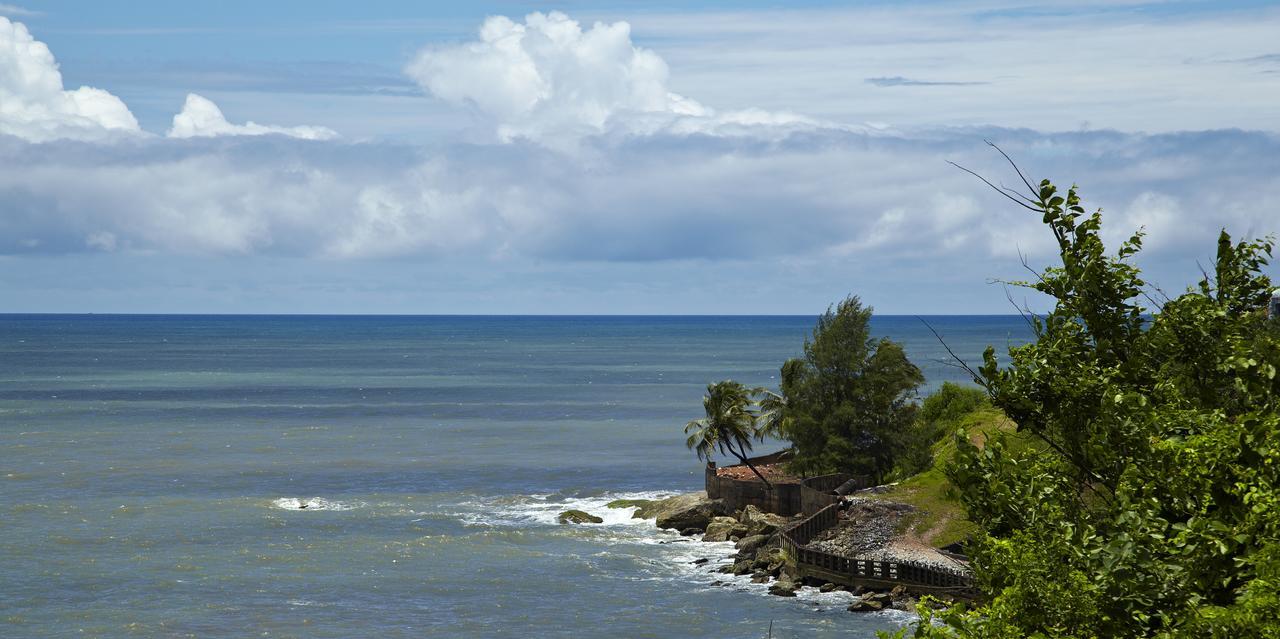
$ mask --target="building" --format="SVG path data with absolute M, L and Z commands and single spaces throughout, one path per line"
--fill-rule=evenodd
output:
M 1280 289 L 1276 289 L 1273 293 L 1268 308 L 1268 316 L 1271 318 L 1280 318 Z

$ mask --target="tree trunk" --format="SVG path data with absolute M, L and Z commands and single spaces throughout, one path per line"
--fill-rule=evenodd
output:
M 773 486 L 745 456 L 734 449 L 731 443 L 726 442 L 728 450 L 744 464 L 748 466 L 753 472 L 766 485 L 767 489 L 772 490 Z

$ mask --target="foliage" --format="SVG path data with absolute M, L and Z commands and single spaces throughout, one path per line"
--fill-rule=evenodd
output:
M 697 453 L 699 459 L 708 459 L 717 451 L 721 454 L 729 453 L 745 464 L 767 485 L 772 485 L 756 468 L 746 455 L 752 448 L 752 440 L 763 440 L 763 435 L 757 426 L 758 415 L 754 410 L 753 396 L 762 393 L 763 389 L 749 388 L 738 382 L 726 380 L 708 385 L 703 401 L 705 417 L 687 423 L 684 430 L 687 436 L 686 446 Z
M 926 448 L 930 465 L 920 471 L 890 485 L 884 491 L 867 495 L 866 498 L 908 504 L 914 507 L 914 511 L 905 515 L 901 521 L 902 533 L 929 546 L 940 547 L 967 540 L 977 529 L 967 518 L 957 493 L 947 476 L 946 469 L 954 460 L 957 447 L 953 436 L 945 436 Z M 964 429 L 970 440 L 980 443 L 988 439 L 1007 435 L 1015 448 L 1032 445 L 1024 435 L 1013 433 L 1014 425 L 1002 412 L 984 402 L 969 412 L 954 417 L 946 429 L 945 433 L 954 434 L 957 429 Z
M 916 407 L 911 401 L 924 376 L 907 358 L 900 344 L 886 339 L 873 339 L 868 331 L 872 308 L 863 306 L 853 295 L 820 317 L 810 339 L 806 340 L 803 358 L 790 360 L 782 366 L 781 395 L 782 413 L 773 415 L 779 431 L 794 444 L 796 455 L 791 465 L 798 472 L 812 474 L 835 472 L 868 474 L 879 480 L 888 472 L 906 443 L 904 435 L 913 419 Z
M 938 390 L 924 398 L 913 422 L 905 434 L 905 444 L 895 463 L 895 467 L 888 480 L 896 480 L 906 478 L 929 469 L 934 463 L 934 444 L 955 430 L 965 418 L 974 412 L 990 405 L 987 395 L 981 388 L 945 382 Z
M 1234 243 L 1222 232 L 1214 268 L 1198 285 L 1149 313 L 1139 304 L 1145 284 L 1131 260 L 1141 249 L 1142 234 L 1135 234 L 1110 256 L 1103 247 L 1100 212 L 1086 215 L 1074 186 L 1063 196 L 1046 180 L 1019 202 L 1039 213 L 1057 241 L 1061 262 L 1025 285 L 1056 299 L 1052 313 L 1033 320 L 1037 341 L 1010 350 L 1011 365 L 1000 369 L 990 348 L 976 379 L 988 389 L 993 403 L 1041 446 L 1017 448 L 999 436 L 978 447 L 962 434 L 956 438 L 957 454 L 947 473 L 979 532 L 969 549 L 985 603 L 972 611 L 957 608 L 924 620 L 913 629 L 915 637 L 1280 637 L 1280 449 L 1280 329 L 1262 313 L 1272 284 L 1261 272 L 1273 249 L 1270 240 Z

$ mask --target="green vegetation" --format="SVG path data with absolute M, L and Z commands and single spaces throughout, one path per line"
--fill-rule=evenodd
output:
M 1280 637 L 1280 449 L 1280 327 L 1264 317 L 1271 284 L 1261 271 L 1273 249 L 1270 240 L 1235 243 L 1222 232 L 1213 271 L 1186 293 L 1147 309 L 1140 305 L 1145 285 L 1131 259 L 1141 250 L 1142 234 L 1134 234 L 1113 256 L 1103 249 L 1100 213 L 1086 215 L 1074 187 L 1063 196 L 1046 179 L 1035 189 L 1028 198 L 1005 194 L 1040 215 L 1057 242 L 1061 262 L 1024 285 L 1055 298 L 1055 309 L 1044 318 L 1032 318 L 1036 342 L 1010 349 L 1011 365 L 1000 368 L 990 348 L 975 378 L 1033 446 L 1020 445 L 998 432 L 979 445 L 963 434 L 954 438 L 954 460 L 945 471 L 976 530 L 968 547 L 984 604 L 935 614 L 921 606 L 922 621 L 912 631 L 917 638 L 1128 637 Z
M 928 467 L 891 486 L 888 491 L 869 495 L 873 499 L 905 503 L 917 510 L 903 519 L 901 531 L 910 538 L 935 547 L 940 547 L 964 541 L 976 531 L 976 527 L 968 521 L 958 495 L 944 471 L 955 459 L 957 447 L 954 435 L 959 429 L 965 432 L 970 441 L 980 446 L 990 437 L 1007 434 L 1011 435 L 1010 441 L 1024 447 L 1029 440 L 1015 433 L 1013 423 L 1000 411 L 983 402 L 970 408 L 968 412 L 949 415 L 943 435 L 931 445 L 924 448 L 930 461 Z M 973 389 L 957 386 L 970 396 Z M 929 399 L 945 392 L 940 392 L 925 399 L 925 405 L 929 404 Z
M 990 403 L 985 391 L 980 388 L 945 382 L 939 389 L 924 399 L 916 416 L 905 435 L 904 446 L 895 463 L 895 468 L 887 480 L 894 481 L 923 472 L 931 468 L 938 457 L 935 444 L 945 439 L 976 411 L 990 408 Z
M 717 449 L 721 454 L 730 453 L 746 465 L 768 486 L 773 486 L 751 462 L 747 455 L 752 448 L 752 440 L 760 440 L 764 437 L 757 425 L 758 414 L 753 410 L 753 396 L 761 393 L 764 389 L 752 389 L 730 379 L 708 385 L 703 401 L 705 417 L 687 423 L 684 430 L 687 435 L 686 446 L 697 453 L 699 459 L 708 459 Z
M 923 379 L 920 370 L 907 359 L 901 345 L 888 339 L 872 339 L 868 328 L 873 309 L 864 306 L 853 295 L 819 317 L 811 339 L 805 341 L 803 357 L 786 362 L 781 369 L 781 396 L 765 397 L 768 423 L 792 443 L 796 454 L 791 464 L 795 471 L 806 474 L 838 472 L 869 475 L 878 480 L 886 476 L 908 443 L 907 436 L 917 408 L 912 400 Z

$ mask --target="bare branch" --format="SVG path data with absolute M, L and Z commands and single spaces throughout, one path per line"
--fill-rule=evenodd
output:
M 957 366 L 969 374 L 973 381 L 984 388 L 988 388 L 984 382 L 979 374 L 975 371 L 962 359 L 958 357 L 941 336 L 929 323 L 920 316 L 916 316 L 934 335 L 950 356 L 959 365 Z
M 984 140 L 985 143 L 994 148 L 1006 159 L 1032 194 L 1039 197 L 1039 191 L 1033 187 L 1029 180 L 1025 176 L 1017 165 L 1006 152 L 1005 152 L 997 145 L 988 140 Z
M 1041 210 L 1029 205 L 1023 201 L 1017 198 L 1012 196 L 979 174 L 967 168 L 952 161 L 948 160 L 947 163 L 968 173 L 976 177 L 995 191 L 1011 201 L 1022 207 L 1035 212 L 1042 212 Z

